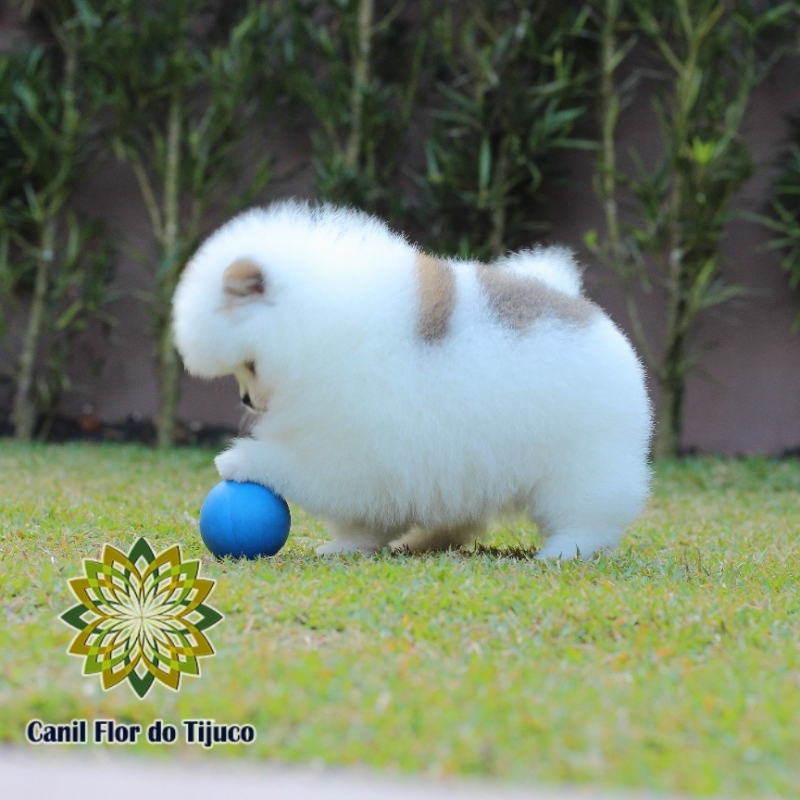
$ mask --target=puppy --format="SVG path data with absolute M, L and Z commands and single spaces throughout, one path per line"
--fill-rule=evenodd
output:
M 223 226 L 204 243 L 185 269 L 174 299 L 174 337 L 188 371 L 206 377 L 235 374 L 244 404 L 258 415 L 252 431 L 215 460 L 222 479 L 261 482 L 328 521 L 333 541 L 317 549 L 322 554 L 358 551 L 371 554 L 394 543 L 415 550 L 442 549 L 477 541 L 491 518 L 508 509 L 525 511 L 547 537 L 538 557 L 586 558 L 617 545 L 625 527 L 641 513 L 650 486 L 647 458 L 651 416 L 642 367 L 625 336 L 596 305 L 581 295 L 581 275 L 567 249 L 526 250 L 488 265 L 426 255 L 377 220 L 356 211 L 288 202 L 246 212 Z

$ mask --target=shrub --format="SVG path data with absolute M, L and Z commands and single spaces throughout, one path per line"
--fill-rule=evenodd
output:
M 23 320 L 21 334 L 11 336 L 8 330 L 3 331 L 12 369 L 13 400 L 12 419 L 16 438 L 31 439 L 42 414 L 49 416 L 64 390 L 69 388 L 68 367 L 76 335 L 103 311 L 112 272 L 111 248 L 98 223 L 69 209 L 75 191 L 96 154 L 98 145 L 93 102 L 85 87 L 91 81 L 73 29 L 70 9 L 59 5 L 44 17 L 50 41 L 47 46 L 25 44 L 12 53 L 0 54 L 0 152 L 4 168 L 0 184 L 0 303 L 4 306 L 3 319 L 15 311 Z
M 779 174 L 772 187 L 770 202 L 770 214 L 756 218 L 772 231 L 772 236 L 768 246 L 778 252 L 781 266 L 787 272 L 790 288 L 800 291 L 800 121 L 796 120 L 792 123 L 788 146 L 779 161 Z M 800 313 L 799 311 L 794 324 L 795 329 L 800 330 Z
M 601 51 L 599 122 L 602 139 L 595 184 L 605 212 L 605 232 L 589 231 L 585 243 L 618 277 L 625 294 L 634 340 L 661 392 L 654 445 L 655 456 L 675 455 L 680 451 L 686 380 L 699 354 L 690 344 L 695 322 L 706 310 L 742 293 L 742 288 L 723 281 L 720 242 L 726 223 L 732 218 L 730 199 L 753 171 L 749 144 L 742 135 L 742 123 L 752 91 L 769 70 L 781 51 L 775 47 L 765 56 L 759 49 L 760 40 L 784 22 L 792 10 L 791 4 L 769 3 L 756 13 L 746 0 L 723 5 L 716 0 L 678 0 L 670 5 L 651 0 L 603 0 L 599 4 Z M 633 150 L 631 171 L 620 171 L 617 160 L 617 135 L 620 113 L 639 83 L 619 80 L 619 67 L 640 36 L 653 61 L 649 74 L 656 77 L 654 107 L 661 129 L 661 150 L 652 168 Z M 658 285 L 666 294 L 666 315 L 663 341 L 654 344 L 647 336 L 639 318 L 634 291 Z M 625 198 L 633 200 L 629 224 L 621 220 L 620 207 Z
M 418 213 L 431 245 L 439 251 L 492 258 L 509 248 L 530 244 L 533 234 L 544 227 L 540 216 L 548 181 L 553 175 L 554 154 L 561 149 L 588 146 L 573 137 L 575 123 L 585 111 L 585 82 L 588 74 L 579 56 L 581 39 L 584 35 L 589 9 L 575 4 L 556 4 L 541 0 L 470 0 L 465 9 L 450 3 L 438 14 L 433 28 L 434 56 L 438 77 L 432 112 L 432 126 L 425 146 L 427 168 L 420 180 L 422 198 Z
M 147 211 L 159 254 L 151 263 L 155 283 L 147 301 L 155 344 L 160 399 L 157 420 L 158 445 L 165 446 L 173 442 L 182 368 L 171 335 L 171 301 L 183 266 L 205 232 L 214 206 L 224 201 L 228 215 L 250 204 L 271 179 L 269 156 L 255 157 L 254 176 L 247 190 L 232 191 L 244 168 L 237 148 L 251 128 L 257 112 L 261 82 L 269 77 L 269 45 L 272 26 L 270 7 L 264 4 L 218 3 L 207 0 L 176 0 L 158 5 L 132 0 L 102 0 L 90 6 L 82 3 L 81 23 L 105 110 L 111 112 L 110 144 L 118 158 L 132 165 Z

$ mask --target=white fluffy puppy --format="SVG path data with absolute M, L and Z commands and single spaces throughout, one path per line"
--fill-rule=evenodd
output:
M 215 461 L 223 479 L 261 482 L 329 521 L 333 542 L 318 549 L 320 553 L 374 552 L 396 542 L 414 549 L 440 549 L 477 540 L 491 517 L 506 509 L 525 510 L 547 537 L 539 557 L 585 558 L 616 545 L 624 529 L 641 512 L 650 484 L 647 456 L 651 417 L 642 367 L 624 335 L 596 305 L 581 296 L 581 276 L 568 250 L 548 248 L 522 252 L 489 265 L 436 258 L 421 252 L 377 220 L 355 211 L 286 203 L 241 214 L 211 236 L 188 264 L 174 298 L 174 329 L 177 346 L 190 373 L 207 377 L 235 374 L 244 403 L 259 415 L 249 437 L 239 439 Z

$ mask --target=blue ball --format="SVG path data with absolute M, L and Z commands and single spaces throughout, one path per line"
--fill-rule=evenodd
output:
M 248 482 L 221 481 L 210 491 L 201 507 L 199 525 L 202 538 L 209 550 L 216 556 L 254 559 L 260 556 L 274 556 L 287 542 L 291 521 L 289 507 L 284 499 L 262 485 Z

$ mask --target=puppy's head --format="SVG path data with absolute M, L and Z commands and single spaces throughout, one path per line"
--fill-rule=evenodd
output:
M 173 304 L 173 328 L 176 345 L 189 372 L 202 377 L 216 377 L 232 374 L 237 378 L 243 403 L 255 412 L 263 413 L 267 408 L 271 392 L 266 380 L 271 371 L 269 352 L 273 336 L 275 303 L 278 292 L 262 257 L 253 254 L 253 249 L 244 247 L 229 237 L 212 237 L 198 252 L 186 268 L 176 291 Z
M 327 207 L 314 209 L 305 204 L 288 201 L 262 209 L 252 209 L 229 221 L 208 238 L 185 268 L 175 294 L 173 310 L 174 340 L 190 373 L 207 378 L 231 374 L 237 376 L 243 401 L 255 411 L 265 411 L 273 389 L 292 385 L 294 393 L 306 390 L 306 378 L 314 383 L 339 356 L 364 340 L 364 332 L 354 324 L 353 301 L 365 305 L 364 279 L 381 275 L 369 265 L 402 259 L 409 247 L 401 237 L 393 237 L 385 226 L 359 213 Z

